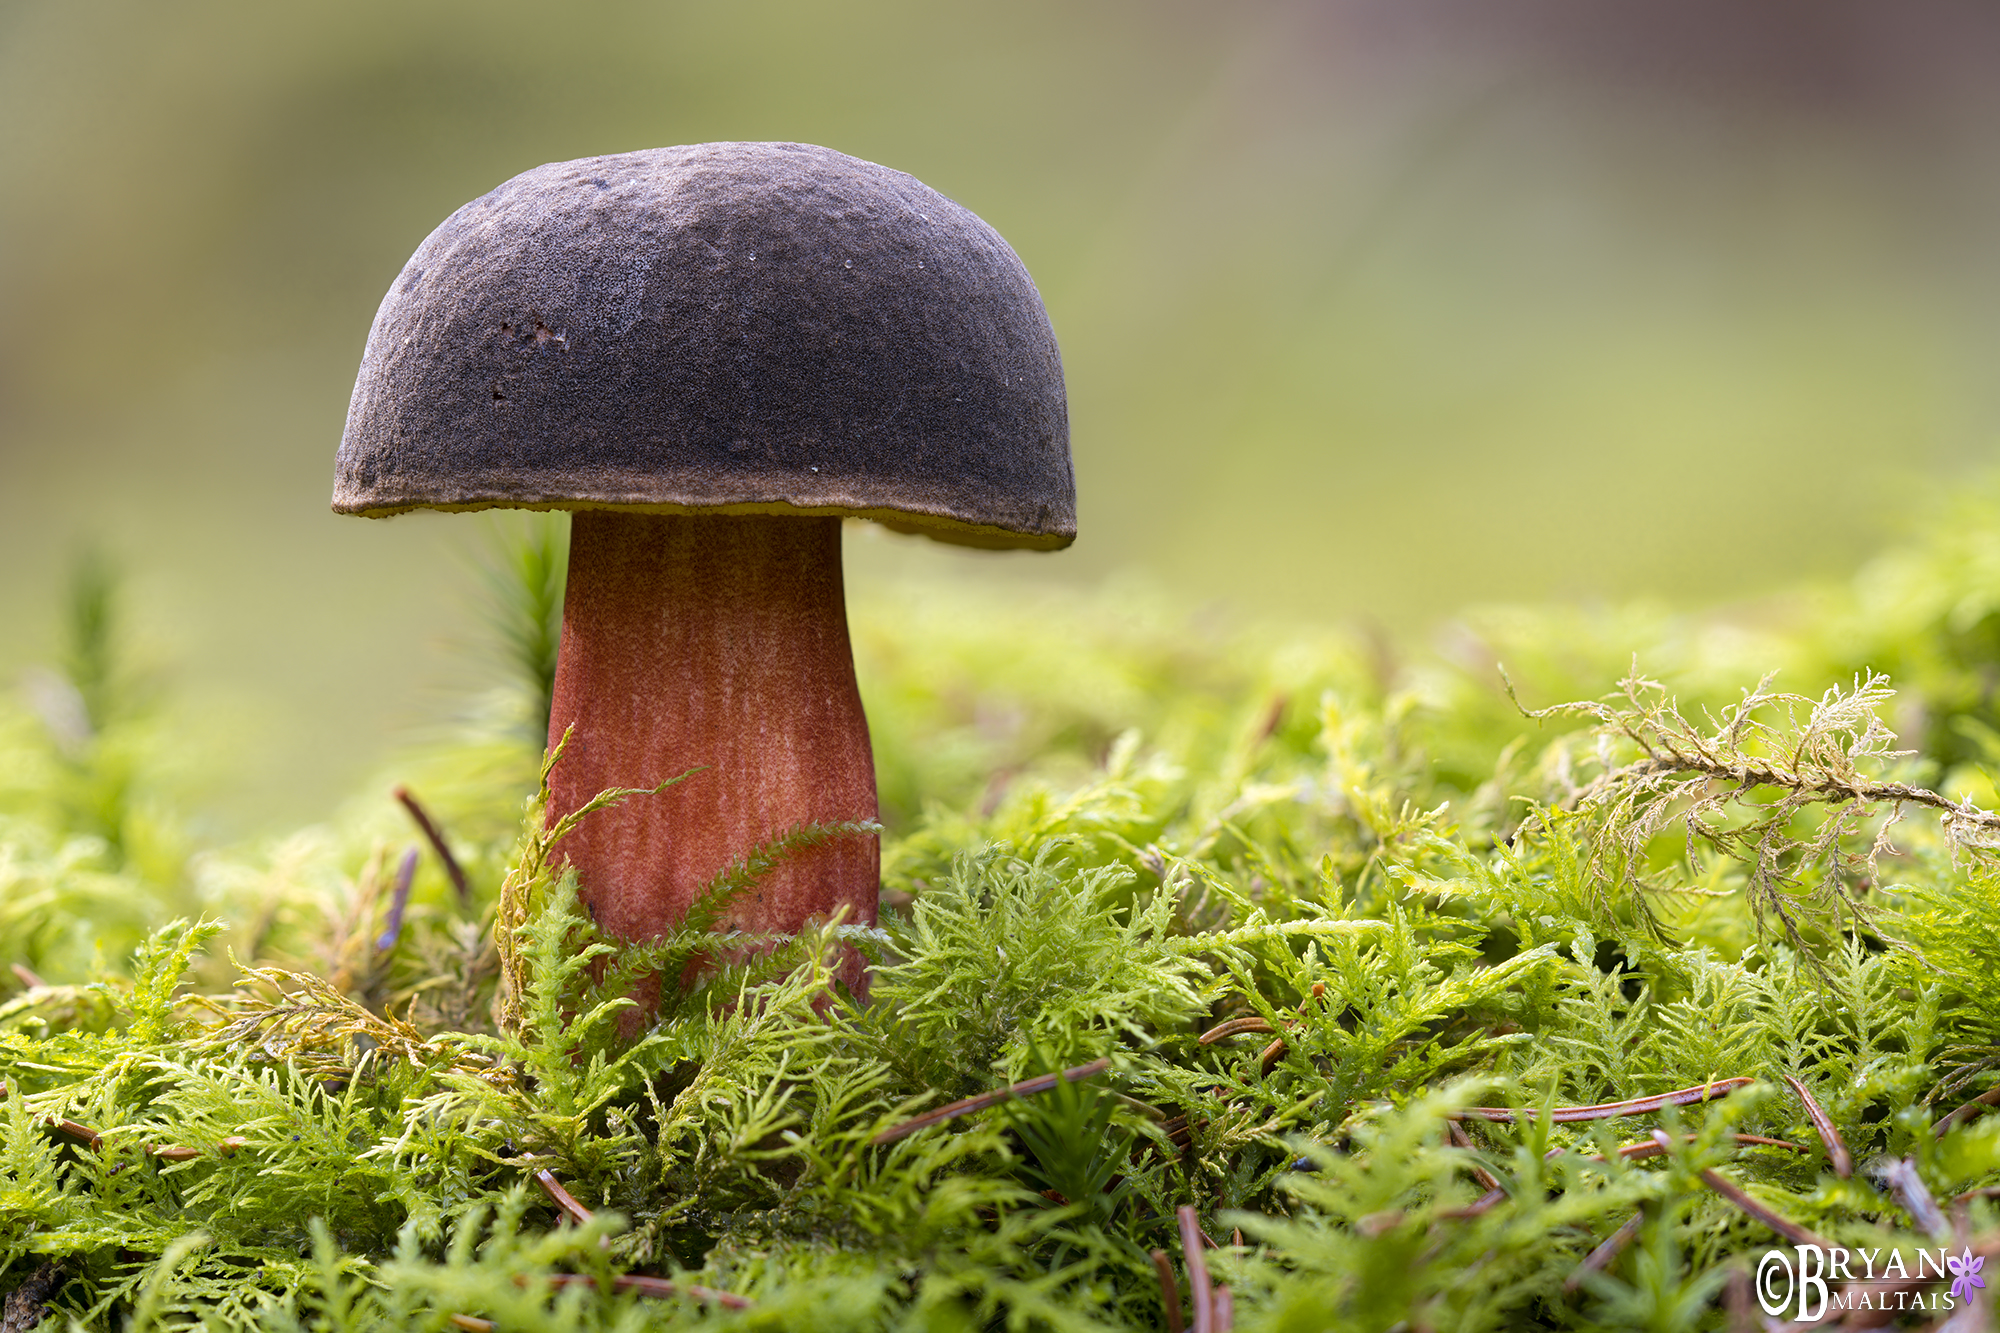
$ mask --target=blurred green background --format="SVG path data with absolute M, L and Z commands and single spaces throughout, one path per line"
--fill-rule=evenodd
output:
M 328 513 L 332 461 L 361 344 L 379 297 L 416 243 L 457 205 L 541 161 L 716 138 L 810 140 L 909 171 L 978 212 L 1011 241 L 1039 282 L 1065 355 L 1080 495 L 1081 540 L 1057 557 L 992 557 L 852 532 L 849 588 L 859 616 L 889 617 L 914 581 L 1142 584 L 1180 604 L 1416 630 L 1466 602 L 1654 597 L 1685 605 L 1741 600 L 1853 569 L 1920 495 L 1983 469 L 1999 425 L 2000 9 L 1971 2 L 1834 0 L 1330 0 L 1326 3 L 619 3 L 0 0 L 0 676 L 52 658 L 65 569 L 92 542 L 128 569 L 138 633 L 218 752 L 211 801 L 239 830 L 316 817 L 394 744 L 448 709 L 479 642 L 466 557 L 482 520 L 424 514 L 376 524 Z

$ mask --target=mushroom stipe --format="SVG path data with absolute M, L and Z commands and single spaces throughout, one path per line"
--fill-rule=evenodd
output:
M 550 736 L 575 728 L 571 746 L 550 774 L 552 810 L 572 810 L 667 755 L 699 756 L 705 767 L 663 793 L 627 801 L 581 822 L 560 849 L 578 872 L 582 896 L 601 929 L 623 939 L 653 939 L 680 923 L 720 866 L 802 824 L 874 821 L 877 805 L 871 748 L 852 663 L 844 605 L 838 519 L 585 513 L 576 515 Z M 845 906 L 850 924 L 875 924 L 880 850 L 872 837 L 832 839 L 793 853 L 728 906 L 717 928 L 790 931 Z M 836 974 L 851 990 L 866 993 L 862 959 L 849 945 Z

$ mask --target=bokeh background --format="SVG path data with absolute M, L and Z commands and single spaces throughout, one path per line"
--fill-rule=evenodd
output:
M 210 803 L 244 830 L 312 817 L 436 711 L 478 650 L 466 554 L 481 520 L 423 514 L 375 524 L 328 513 L 331 466 L 362 341 L 379 297 L 416 243 L 452 208 L 547 160 L 710 139 L 807 139 L 909 171 L 981 214 L 1012 242 L 1042 286 L 1068 372 L 1083 535 L 1061 556 L 989 557 L 852 532 L 849 590 L 863 613 L 915 579 L 964 588 L 1046 579 L 1264 616 L 1360 621 L 1409 635 L 1466 602 L 1648 597 L 1686 606 L 1738 601 L 1851 570 L 1932 492 L 1981 473 L 2000 423 L 2000 8 L 1974 0 L 1276 0 L 765 3 L 5 0 L 0 10 L 0 671 L 10 678 L 51 656 L 66 570 L 91 545 L 122 565 L 145 648 L 220 752 Z

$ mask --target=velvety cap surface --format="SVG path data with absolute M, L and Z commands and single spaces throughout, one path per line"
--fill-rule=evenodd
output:
M 1075 538 L 1074 489 L 1059 352 L 1036 289 L 1014 252 L 979 218 L 907 175 L 812 145 L 720 142 L 539 166 L 458 210 L 422 243 L 383 301 L 369 336 L 338 456 L 333 508 L 374 517 L 420 508 L 513 507 L 858 514 L 973 545 L 1059 547 Z

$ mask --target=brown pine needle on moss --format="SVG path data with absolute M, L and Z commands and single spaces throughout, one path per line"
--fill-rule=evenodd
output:
M 1797 1245 L 1816 1245 L 1824 1249 L 1831 1248 L 1831 1242 L 1758 1201 L 1713 1168 L 1704 1168 L 1699 1173 L 1700 1178 L 1712 1190 L 1746 1214 Z M 1671 1151 L 1671 1144 L 1663 1131 L 1655 1131 L 1664 1151 Z
M 1267 1034 L 1277 1031 L 1267 1020 L 1259 1016 L 1248 1016 L 1227 1020 L 1207 1030 L 1198 1037 L 1198 1044 L 1209 1045 L 1235 1035 L 1248 1033 Z
M 1615 1151 L 1617 1156 L 1624 1160 L 1642 1160 L 1666 1155 L 1667 1151 L 1655 1138 L 1619 1146 Z M 1772 1147 L 1801 1152 L 1807 1151 L 1803 1146 L 1784 1140 L 1765 1136 L 1737 1133 L 1730 1136 L 1732 1141 L 1740 1147 Z M 1698 1136 L 1690 1134 L 1682 1136 L 1686 1142 L 1694 1142 Z M 1601 1155 L 1594 1155 L 1589 1159 L 1599 1163 L 1607 1160 Z
M 1192 1333 L 1215 1333 L 1214 1297 L 1203 1250 L 1205 1238 L 1199 1225 L 1197 1209 L 1191 1205 L 1181 1205 L 1175 1211 L 1189 1286 L 1192 1311 Z
M 1502 1187 L 1496 1184 L 1470 1204 L 1455 1208 L 1440 1210 L 1436 1215 L 1439 1219 L 1450 1220 L 1465 1220 L 1479 1216 L 1505 1200 L 1509 1193 Z
M 44 1116 L 41 1121 L 49 1127 L 79 1140 L 94 1151 L 103 1147 L 103 1132 L 93 1127 L 66 1117 Z M 162 1161 L 177 1162 L 193 1160 L 204 1155 L 203 1150 L 184 1146 L 162 1146 L 143 1143 L 138 1146 L 145 1153 Z M 248 1146 L 249 1138 L 239 1135 L 221 1137 L 215 1142 L 214 1151 L 218 1156 L 227 1156 Z M 9 1091 L 4 1084 L 0 1084 L 0 1101 L 6 1100 Z
M 1165 1250 L 1155 1248 L 1149 1254 L 1158 1278 L 1165 1317 L 1167 1333 L 1183 1333 L 1184 1327 L 1182 1310 L 1177 1281 Z
M 1801 1101 L 1828 1154 L 1829 1162 L 1837 1177 L 1847 1179 L 1851 1177 L 1853 1169 L 1852 1156 L 1833 1123 L 1801 1079 L 1788 1072 L 1783 1075 Z
M 1940 1119 L 1934 1130 L 1934 1137 L 1941 1138 L 1955 1126 L 1980 1115 L 1986 1110 L 2000 1105 L 2000 1084 L 1995 1087 L 1971 1099 Z
M 1467 1153 L 1477 1152 L 1477 1146 L 1456 1120 L 1447 1120 L 1445 1126 L 1447 1143 Z M 1468 1167 L 1474 1177 L 1487 1192 L 1500 1189 L 1500 1181 L 1475 1159 L 1468 1162 Z
M 1602 1271 L 1617 1258 L 1638 1234 L 1644 1220 L 1644 1212 L 1636 1212 L 1585 1257 L 1565 1280 L 1563 1286 L 1565 1291 L 1573 1292 L 1579 1289 L 1589 1274 Z
M 579 1225 L 589 1225 L 594 1219 L 594 1213 L 582 1204 L 546 1169 L 538 1169 L 534 1174 L 534 1181 L 569 1220 Z
M 1076 1082 L 1102 1073 L 1110 1067 L 1111 1061 L 1106 1057 L 1056 1073 L 1044 1074 L 984 1093 L 965 1098 L 908 1120 L 874 1135 L 870 1143 L 879 1146 L 894 1142 L 926 1128 L 986 1109 L 1009 1100 L 1028 1097 L 1054 1089 L 1059 1081 Z
M 1716 1099 L 1755 1082 L 1752 1077 L 1734 1077 L 1665 1093 L 1625 1101 L 1584 1106 L 1554 1107 L 1548 1117 L 1555 1123 L 1573 1123 L 1653 1113 L 1671 1106 L 1686 1106 Z M 1448 1113 L 1454 1119 L 1473 1118 L 1502 1123 L 1516 1123 L 1536 1120 L 1542 1113 L 1536 1110 L 1515 1110 L 1511 1108 L 1465 1107 Z
M 441 832 L 427 811 L 407 787 L 400 784 L 393 789 L 392 797 L 403 806 L 434 851 L 455 889 L 462 909 L 470 909 L 472 902 L 472 891 L 466 874 L 447 844 Z

